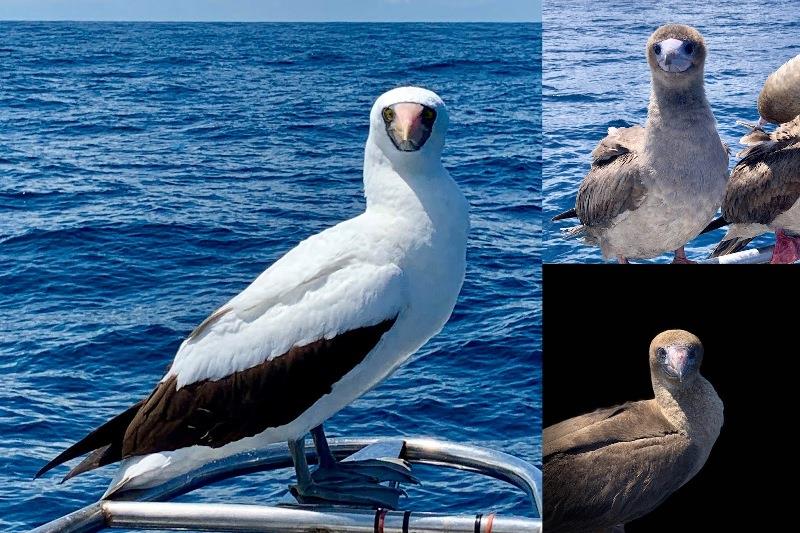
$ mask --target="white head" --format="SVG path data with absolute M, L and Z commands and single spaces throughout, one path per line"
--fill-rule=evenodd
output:
M 385 159 L 396 169 L 401 170 L 405 168 L 422 168 L 431 164 L 441 165 L 441 155 L 445 140 L 449 119 L 445 104 L 437 94 L 424 88 L 414 87 L 400 87 L 389 91 L 380 96 L 373 105 L 370 116 L 370 128 L 367 149 L 376 148 Z

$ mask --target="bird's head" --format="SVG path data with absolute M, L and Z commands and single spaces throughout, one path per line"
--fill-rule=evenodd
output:
M 669 389 L 679 388 L 691 383 L 699 373 L 700 366 L 703 358 L 703 346 L 698 337 L 686 330 L 669 330 L 661 333 L 654 338 L 650 346 L 649 358 L 652 377 Z
M 370 118 L 370 138 L 390 161 L 394 163 L 412 162 L 422 158 L 440 160 L 448 124 L 448 114 L 445 104 L 438 95 L 427 89 L 416 87 L 401 87 L 390 90 L 379 97 L 372 108 Z
M 792 121 L 795 117 L 800 116 L 800 53 L 779 68 L 768 77 L 759 96 L 758 103 L 759 114 L 764 120 L 777 124 L 784 124 Z
M 702 80 L 704 64 L 707 51 L 703 37 L 695 28 L 681 24 L 669 24 L 660 27 L 651 35 L 647 43 L 646 54 L 653 78 L 674 85 L 688 84 L 697 79 Z

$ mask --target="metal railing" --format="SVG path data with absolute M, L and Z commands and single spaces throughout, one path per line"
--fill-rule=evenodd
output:
M 107 527 L 137 529 L 147 528 L 216 531 L 248 531 L 278 533 L 294 532 L 391 533 L 419 532 L 486 533 L 541 533 L 541 519 L 497 515 L 492 513 L 473 515 L 451 515 L 404 511 L 367 510 L 337 506 L 269 506 L 205 503 L 172 503 L 163 501 L 217 481 L 252 472 L 291 467 L 292 463 L 285 445 L 272 445 L 263 449 L 246 452 L 210 463 L 151 489 L 126 491 L 113 500 L 103 500 L 34 529 L 34 533 L 52 533 L 95 532 Z M 412 463 L 452 468 L 483 474 L 512 484 L 526 493 L 537 516 L 541 516 L 541 471 L 527 462 L 508 454 L 488 449 L 425 438 L 406 438 L 402 457 Z M 331 451 L 340 460 L 370 445 L 387 440 L 376 438 L 339 438 L 330 440 Z M 306 443 L 306 453 L 309 460 L 316 460 L 311 441 Z
M 756 264 L 769 263 L 771 259 L 774 246 L 767 246 L 760 248 L 750 248 L 734 253 L 717 257 L 705 259 L 698 262 L 705 264 Z

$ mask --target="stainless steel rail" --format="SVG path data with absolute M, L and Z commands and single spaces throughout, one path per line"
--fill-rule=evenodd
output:
M 108 527 L 182 529 L 217 531 L 301 532 L 373 532 L 400 533 L 404 531 L 470 533 L 477 531 L 500 533 L 540 533 L 541 519 L 487 515 L 454 516 L 441 514 L 393 511 L 387 513 L 346 508 L 317 506 L 279 507 L 225 504 L 184 504 L 160 502 L 147 503 L 171 498 L 216 481 L 252 472 L 288 467 L 292 464 L 285 445 L 280 444 L 236 455 L 210 463 L 157 487 L 149 489 L 122 493 L 118 499 L 100 501 L 35 529 L 33 533 L 52 533 L 93 532 Z M 502 452 L 426 438 L 406 438 L 403 457 L 413 463 L 427 464 L 481 473 L 513 484 L 528 494 L 533 508 L 540 517 L 541 501 L 541 472 L 529 463 Z M 343 458 L 367 446 L 387 439 L 373 438 L 340 438 L 330 440 L 331 450 L 337 458 Z M 309 440 L 306 447 L 309 460 L 315 459 L 313 446 Z
M 703 264 L 754 264 L 769 263 L 774 246 L 765 246 L 767 247 L 746 249 L 739 252 L 718 257 L 698 261 Z

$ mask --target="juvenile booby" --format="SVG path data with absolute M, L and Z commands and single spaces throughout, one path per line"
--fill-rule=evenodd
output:
M 656 29 L 647 43 L 646 54 L 651 73 L 651 92 L 647 120 L 644 127 L 612 128 L 592 153 L 592 166 L 579 188 L 575 208 L 555 216 L 553 221 L 577 217 L 582 225 L 567 230 L 567 235 L 584 237 L 587 242 L 600 246 L 605 258 L 616 256 L 619 262 L 627 262 L 627 258 L 650 258 L 674 250 L 674 262 L 687 263 L 683 246 L 700 233 L 713 218 L 721 202 L 727 179 L 728 153 L 717 132 L 715 119 L 705 95 L 704 84 L 705 42 L 698 31 L 685 25 L 671 24 Z
M 547 533 L 604 531 L 621 526 L 652 511 L 670 495 L 693 477 L 704 465 L 719 434 L 723 421 L 723 405 L 713 387 L 699 372 L 703 356 L 703 346 L 696 336 L 684 330 L 669 330 L 657 335 L 650 345 L 649 360 L 654 399 L 631 402 L 572 418 L 544 429 L 543 435 L 544 457 L 544 528 Z
M 92 451 L 66 478 L 120 460 L 121 465 L 104 497 L 124 490 L 154 486 L 214 459 L 277 442 L 289 442 L 299 481 L 292 491 L 302 501 L 326 501 L 396 508 L 401 489 L 379 485 L 379 481 L 412 480 L 406 465 L 391 462 L 337 463 L 328 450 L 321 423 L 383 380 L 443 327 L 453 310 L 465 274 L 465 251 L 469 226 L 467 201 L 440 161 L 449 119 L 444 102 L 434 93 L 423 88 L 401 87 L 382 94 L 372 107 L 363 168 L 366 212 L 306 239 L 268 268 L 251 285 L 205 319 L 180 346 L 170 369 L 148 396 L 59 455 L 39 471 L 37 476 L 68 460 Z M 312 474 L 306 466 L 303 440 L 311 430 L 321 462 Z
M 774 231 L 777 236 L 771 263 L 790 263 L 800 260 L 800 153 L 800 54 L 769 75 L 759 96 L 758 105 L 761 120 L 741 142 L 749 146 L 737 155 L 741 158 L 732 172 L 722 205 L 722 217 L 729 225 L 728 232 L 712 253 L 714 257 L 735 252 L 741 249 L 755 237 L 765 232 Z M 768 122 L 781 124 L 773 133 L 766 133 L 762 127 Z

